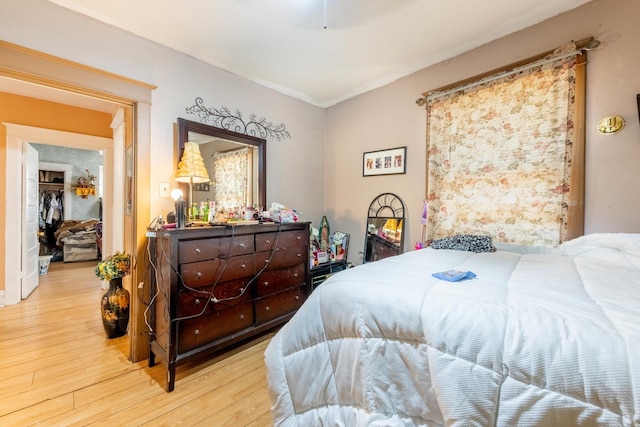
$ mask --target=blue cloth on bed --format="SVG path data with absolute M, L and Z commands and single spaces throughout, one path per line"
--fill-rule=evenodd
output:
M 433 273 L 432 276 L 442 280 L 453 282 L 465 280 L 475 278 L 476 274 L 470 271 L 449 270 L 444 272 Z

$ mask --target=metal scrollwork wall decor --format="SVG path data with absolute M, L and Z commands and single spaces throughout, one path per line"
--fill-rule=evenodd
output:
M 263 118 L 259 118 L 253 113 L 249 115 L 248 121 L 245 121 L 241 112 L 237 109 L 233 113 L 228 107 L 224 106 L 217 108 L 206 107 L 202 98 L 199 97 L 195 99 L 195 104 L 185 109 L 188 114 L 196 115 L 203 121 L 213 125 L 231 131 L 265 139 L 273 139 L 277 141 L 281 141 L 291 137 L 290 133 L 285 129 L 285 125 L 281 123 L 277 125 Z

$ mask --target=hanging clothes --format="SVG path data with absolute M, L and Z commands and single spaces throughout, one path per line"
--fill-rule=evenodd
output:
M 59 219 L 59 214 L 58 209 L 59 203 L 55 194 L 54 193 L 50 195 L 49 207 L 47 213 L 46 223 L 50 225 L 52 225 L 54 219 Z
M 38 222 L 40 230 L 45 228 L 46 212 L 45 205 L 47 198 L 46 192 L 42 192 L 40 195 L 39 202 L 39 207 Z
M 64 191 L 60 191 L 59 193 L 58 191 L 58 209 L 59 215 L 58 219 L 60 224 L 64 219 Z

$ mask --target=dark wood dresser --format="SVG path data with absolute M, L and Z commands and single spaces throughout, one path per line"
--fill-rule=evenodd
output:
M 368 237 L 369 240 L 367 246 L 370 251 L 368 258 L 371 261 L 375 261 L 383 259 L 392 256 L 399 255 L 401 252 L 399 244 L 374 234 L 370 234 Z
M 166 391 L 174 389 L 176 365 L 186 358 L 215 352 L 279 325 L 289 320 L 311 292 L 309 257 L 309 223 L 275 224 L 267 224 L 203 227 L 156 232 L 154 261 L 157 271 L 150 311 L 152 332 L 150 343 L 149 367 L 155 365 L 157 357 L 167 368 Z

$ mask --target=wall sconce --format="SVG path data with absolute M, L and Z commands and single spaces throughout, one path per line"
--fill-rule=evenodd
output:
M 189 207 L 193 202 L 193 184 L 209 182 L 210 179 L 202 157 L 200 151 L 198 144 L 194 142 L 185 142 L 183 155 L 178 165 L 178 170 L 176 173 L 175 180 L 179 182 L 184 182 L 189 184 Z
M 597 127 L 599 133 L 605 135 L 609 135 L 617 133 L 623 129 L 625 122 L 623 118 L 619 116 L 609 116 L 602 119 L 598 122 Z

